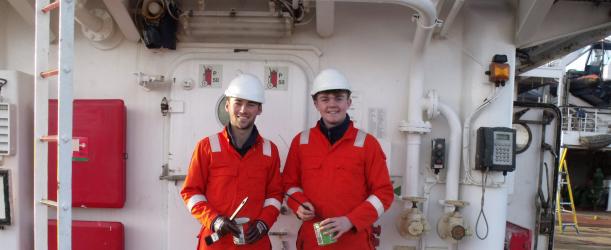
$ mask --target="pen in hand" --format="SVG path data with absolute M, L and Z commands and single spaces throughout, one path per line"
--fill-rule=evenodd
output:
M 312 204 L 308 202 L 304 203 L 302 203 L 294 197 L 289 194 L 285 193 L 285 195 L 289 197 L 292 200 L 296 202 L 306 211 L 309 213 L 306 213 L 300 214 L 299 209 L 295 211 L 295 215 L 301 220 L 307 221 L 308 220 L 318 217 L 318 218 L 322 218 L 317 214 L 312 206 Z
M 311 211 L 311 209 L 303 204 L 299 201 L 287 193 L 285 193 L 285 195 L 297 203 L 302 207 L 308 211 Z

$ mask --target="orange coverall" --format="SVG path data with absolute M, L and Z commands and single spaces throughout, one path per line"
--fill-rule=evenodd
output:
M 245 217 L 250 219 L 250 223 L 243 228 L 245 233 L 248 229 L 248 225 L 253 225 L 255 220 L 262 220 L 270 229 L 278 217 L 283 197 L 283 193 L 279 168 L 280 164 L 278 151 L 276 145 L 258 135 L 255 143 L 246 153 L 243 157 L 232 147 L 226 128 L 223 131 L 199 141 L 193 153 L 187 176 L 180 193 L 189 211 L 202 224 L 199 236 L 198 249 L 239 249 L 234 244 L 231 234 L 226 235 L 210 246 L 206 246 L 204 239 L 213 232 L 210 227 L 213 220 L 220 215 L 229 217 L 245 197 L 249 198 L 246 204 L 236 217 Z M 267 235 L 253 244 L 239 245 L 240 249 L 271 249 L 271 243 Z
M 283 174 L 283 184 L 287 193 L 302 203 L 309 202 L 314 206 L 316 217 L 311 220 L 303 222 L 299 232 L 296 244 L 298 249 L 374 249 L 371 239 L 371 226 L 391 204 L 394 197 L 393 190 L 385 160 L 385 156 L 377 140 L 372 136 L 355 128 L 351 122 L 343 137 L 332 145 L 321 131 L 318 122 L 315 127 L 300 133 L 292 141 Z M 321 221 L 327 218 L 347 216 L 354 227 L 339 238 L 337 242 L 323 247 L 318 246 L 314 232 L 313 223 Z M 297 211 L 299 204 L 291 199 L 287 199 L 288 205 L 293 211 Z

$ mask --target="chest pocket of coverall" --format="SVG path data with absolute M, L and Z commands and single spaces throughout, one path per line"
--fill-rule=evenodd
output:
M 209 172 L 208 185 L 207 184 L 208 192 L 208 196 L 215 197 L 223 197 L 228 194 L 235 194 L 235 190 L 230 190 L 236 186 L 231 184 L 237 181 L 238 170 L 237 166 L 234 166 L 226 164 L 214 164 L 210 166 Z
M 366 184 L 365 177 L 365 168 L 364 163 L 358 155 L 353 157 L 342 157 L 336 166 L 334 175 L 334 179 L 336 183 L 341 183 L 343 184 L 338 186 L 338 195 L 342 196 L 345 195 L 354 196 L 352 195 L 358 194 L 365 193 Z
M 322 164 L 323 158 L 316 156 L 303 156 L 302 161 L 302 179 L 301 177 L 302 186 L 307 193 L 312 193 L 325 188 L 321 187 L 321 181 L 325 179 L 324 173 L 322 168 Z
M 248 166 L 248 178 L 247 182 L 245 186 L 249 191 L 249 199 L 261 200 L 265 199 L 267 182 L 268 168 L 264 163 L 255 163 Z

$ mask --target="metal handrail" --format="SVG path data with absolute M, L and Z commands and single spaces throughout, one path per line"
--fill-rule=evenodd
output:
M 562 114 L 562 131 L 569 131 L 590 132 L 599 133 L 605 133 L 609 132 L 609 124 L 611 124 L 611 109 L 590 107 L 572 106 L 562 106 L 560 107 Z

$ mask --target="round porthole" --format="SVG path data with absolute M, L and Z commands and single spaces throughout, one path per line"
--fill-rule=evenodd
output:
M 512 128 L 516 130 L 516 153 L 518 154 L 523 152 L 527 150 L 532 140 L 532 134 L 530 129 L 528 125 L 524 123 L 514 123 L 513 125 L 512 123 Z
M 225 109 L 226 100 L 226 96 L 224 95 L 222 95 L 219 99 L 217 103 L 216 113 L 217 119 L 218 122 L 223 126 L 229 124 L 229 115 L 227 111 Z

